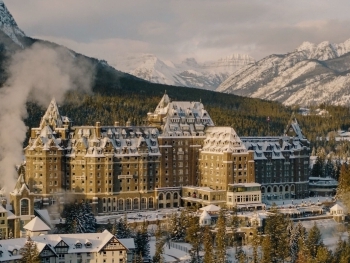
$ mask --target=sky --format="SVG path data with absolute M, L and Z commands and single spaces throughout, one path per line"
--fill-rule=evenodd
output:
M 294 50 L 305 41 L 316 43 L 327 41 L 334 43 L 340 43 L 350 38 L 350 17 L 347 13 L 350 9 L 350 1 L 346 0 L 288 0 L 142 0 L 73 0 L 32 0 L 28 1 L 18 0 L 3 0 L 21 29 L 29 36 L 52 41 L 89 56 L 107 60 L 112 66 L 121 67 L 127 57 L 148 53 L 153 54 L 165 61 L 179 62 L 185 58 L 192 57 L 201 62 L 215 60 L 236 53 L 247 54 L 258 60 L 270 54 L 286 53 Z

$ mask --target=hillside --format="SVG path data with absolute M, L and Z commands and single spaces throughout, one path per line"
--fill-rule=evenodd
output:
M 94 66 L 95 70 L 94 75 L 93 92 L 71 91 L 66 94 L 66 98 L 60 108 L 63 114 L 69 116 L 76 125 L 86 124 L 91 126 L 98 120 L 104 125 L 113 124 L 116 120 L 123 124 L 129 119 L 135 124 L 142 124 L 148 111 L 153 111 L 165 91 L 174 100 L 202 101 L 216 125 L 228 125 L 233 127 L 240 136 L 260 136 L 268 134 L 267 117 L 271 119 L 269 130 L 269 135 L 281 135 L 292 114 L 293 109 L 284 106 L 280 103 L 205 90 L 201 89 L 181 87 L 152 83 L 120 71 L 110 66 L 104 61 L 82 55 L 53 43 L 28 37 L 20 29 L 4 5 L 0 5 L 0 58 L 0 85 L 6 81 L 8 61 L 17 51 L 30 48 L 33 44 L 38 43 L 47 48 L 60 48 L 72 55 L 77 66 L 81 60 L 86 60 Z M 312 141 L 319 135 L 339 128 L 346 129 L 350 127 L 350 116 L 349 111 L 342 107 L 322 106 L 329 111 L 330 115 L 326 117 L 316 116 L 306 116 L 296 115 L 306 134 Z M 33 103 L 27 102 L 28 116 L 25 122 L 28 127 L 37 127 L 43 114 L 43 109 Z M 343 61 L 345 57 L 340 57 L 328 62 L 328 68 L 348 68 Z
M 249 64 L 254 63 L 254 59 L 247 55 L 239 54 L 235 54 L 213 61 L 202 63 L 197 62 L 194 58 L 187 58 L 180 63 L 176 63 L 169 61 L 165 62 L 152 54 L 144 54 L 139 56 L 130 56 L 124 62 L 123 60 L 119 62 L 118 67 L 124 71 L 138 77 L 149 81 L 155 83 L 198 88 L 203 89 L 214 90 L 230 75 L 242 67 Z
M 332 44 L 328 42 L 323 42 L 317 45 L 306 42 L 292 52 L 285 54 L 268 56 L 255 63 L 240 70 L 233 74 L 218 87 L 217 91 L 251 97 L 271 100 L 280 102 L 286 105 L 299 105 L 303 106 L 312 105 L 317 105 L 323 103 L 338 105 L 348 106 L 350 101 L 350 93 L 349 89 L 350 83 L 350 39 L 343 43 L 337 44 Z

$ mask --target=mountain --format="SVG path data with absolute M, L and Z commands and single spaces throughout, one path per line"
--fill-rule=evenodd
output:
M 338 44 L 334 44 L 327 42 L 323 42 L 317 45 L 309 42 L 305 42 L 292 52 L 280 55 L 270 55 L 253 64 L 247 66 L 234 73 L 223 82 L 215 91 L 281 102 L 286 105 L 310 105 L 324 103 L 336 105 L 349 105 L 350 99 L 350 39 L 342 43 Z
M 25 38 L 25 35 L 23 31 L 19 28 L 16 22 L 4 3 L 3 0 L 0 0 L 0 28 L 2 35 L 4 35 L 11 39 L 13 43 L 17 45 L 22 48 L 24 47 L 22 42 L 21 41 L 24 36 Z M 4 38 L 4 36 L 0 36 L 2 38 Z M 8 40 L 5 42 L 9 42 Z
M 203 89 L 214 90 L 230 75 L 241 67 L 255 62 L 252 58 L 247 55 L 235 54 L 215 61 L 211 61 L 203 63 L 199 63 L 193 58 L 188 58 L 178 64 L 168 61 L 167 62 L 163 61 L 152 54 L 144 54 L 140 56 L 129 57 L 118 66 L 123 70 L 133 75 L 151 82 L 172 85 L 198 88 Z

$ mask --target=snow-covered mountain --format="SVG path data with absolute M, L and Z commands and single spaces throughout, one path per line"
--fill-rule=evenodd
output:
M 15 43 L 19 46 L 23 48 L 23 43 L 21 43 L 20 39 L 25 36 L 24 32 L 19 28 L 16 22 L 11 14 L 8 10 L 3 1 L 4 0 L 0 0 L 0 30 L 4 33 Z
M 328 42 L 323 42 L 317 45 L 307 42 L 305 42 L 295 50 L 287 54 L 279 55 L 271 55 L 264 58 L 235 72 L 222 83 L 216 90 L 220 92 L 230 93 L 245 96 L 265 99 L 279 101 L 286 105 L 306 105 L 323 103 L 324 102 L 339 105 L 349 105 L 350 99 L 350 39 L 343 43 L 337 44 L 332 44 Z
M 152 54 L 145 54 L 137 57 L 129 57 L 118 65 L 119 69 L 138 77 L 154 83 L 159 83 L 179 86 L 183 86 L 214 90 L 229 76 L 234 72 L 243 66 L 254 63 L 254 59 L 246 55 L 236 54 L 215 61 L 211 61 L 204 63 L 199 63 L 193 58 L 188 58 L 178 64 L 176 64 L 170 61 L 163 61 Z

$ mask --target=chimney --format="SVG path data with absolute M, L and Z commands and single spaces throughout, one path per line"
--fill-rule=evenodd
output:
M 1 201 L 1 205 L 4 206 L 2 207 L 6 209 L 7 201 L 4 197 Z
M 96 134 L 97 137 L 100 138 L 101 134 L 100 122 L 96 122 L 95 130 Z

